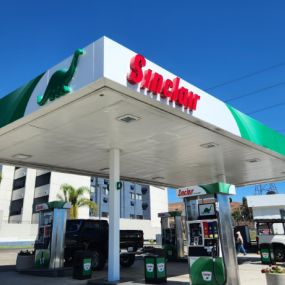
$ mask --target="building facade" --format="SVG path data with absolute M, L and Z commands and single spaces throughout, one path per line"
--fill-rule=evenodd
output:
M 98 212 L 92 216 L 89 211 L 88 207 L 79 207 L 79 218 L 108 219 L 108 204 L 109 194 L 108 179 L 55 172 L 3 165 L 2 168 L 2 180 L 0 186 L 0 241 L 15 240 L 20 240 L 24 236 L 24 240 L 35 239 L 37 230 L 38 216 L 36 209 L 37 205 L 52 201 L 57 200 L 57 195 L 61 193 L 60 188 L 62 184 L 67 183 L 76 188 L 83 186 L 90 188 L 90 199 L 96 202 L 98 206 Z M 121 219 L 120 223 L 121 229 L 140 229 L 144 230 L 146 239 L 155 239 L 156 235 L 160 233 L 160 221 L 157 214 L 167 210 L 168 201 L 166 189 L 124 181 L 123 180 L 120 198 L 121 202 L 121 209 L 120 213 Z M 24 232 L 22 236 L 18 236 L 19 228 Z M 5 234 L 1 233 L 5 230 Z
M 285 218 L 285 194 L 273 194 L 271 195 L 264 195 L 246 196 L 247 200 L 248 206 L 252 208 L 253 214 L 253 219 L 276 219 Z
M 149 220 L 151 219 L 150 190 L 150 186 L 137 184 L 131 182 L 123 181 L 122 184 L 122 188 L 120 192 L 120 206 L 121 204 L 120 213 L 120 218 L 132 219 Z M 108 179 L 101 178 L 95 177 L 91 177 L 91 199 L 97 203 L 98 207 L 98 213 L 95 215 L 100 218 L 103 217 L 108 217 L 109 213 L 108 198 L 109 200 L 109 183 Z

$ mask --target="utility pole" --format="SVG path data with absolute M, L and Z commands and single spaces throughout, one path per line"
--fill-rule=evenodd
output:
M 272 183 L 268 184 L 259 184 L 255 186 L 255 195 L 259 195 L 274 194 L 278 194 L 278 191 L 276 186 L 275 183 Z

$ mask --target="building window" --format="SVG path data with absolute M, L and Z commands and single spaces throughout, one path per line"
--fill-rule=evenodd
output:
M 48 196 L 38 197 L 40 198 L 35 198 L 33 202 L 33 213 L 37 213 L 36 210 L 35 211 L 37 205 L 41 204 L 48 203 L 49 196 L 47 195 Z
M 147 209 L 149 205 L 147 204 L 149 203 L 146 202 L 142 203 L 142 209 L 145 210 Z
M 106 217 L 107 218 L 108 217 L 108 213 L 106 212 L 102 212 L 102 217 Z
M 135 193 L 131 192 L 130 193 L 130 199 L 134 200 L 135 198 Z
M 103 190 L 103 194 L 107 196 L 109 195 L 109 191 L 107 187 L 104 187 Z
M 25 187 L 26 177 L 27 176 L 22 176 L 24 177 L 21 177 L 17 179 L 14 180 L 13 185 L 13 190 L 17 190 L 18 189 L 23 188 Z
M 36 188 L 41 186 L 50 184 L 50 182 L 51 172 L 47 172 L 49 173 L 46 173 L 42 175 L 36 177 L 35 188 L 36 186 Z
M 142 200 L 142 195 L 140 194 L 136 194 L 136 200 Z
M 141 191 L 143 195 L 147 193 L 148 189 L 146 186 L 142 186 Z
M 10 208 L 10 216 L 19 215 L 23 214 L 22 213 L 23 201 L 23 199 L 21 199 L 17 200 L 11 201 Z

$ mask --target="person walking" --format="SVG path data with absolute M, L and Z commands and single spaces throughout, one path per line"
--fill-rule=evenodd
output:
M 244 243 L 242 235 L 241 235 L 240 231 L 237 231 L 236 234 L 237 235 L 236 240 L 237 254 L 241 252 L 242 253 L 245 255 L 247 254 L 244 247 Z

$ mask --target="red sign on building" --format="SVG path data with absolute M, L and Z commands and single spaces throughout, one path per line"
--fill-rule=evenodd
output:
M 164 78 L 160 73 L 154 72 L 150 69 L 142 70 L 146 65 L 146 59 L 142 55 L 138 54 L 131 59 L 130 66 L 130 71 L 127 77 L 128 82 L 132 84 L 140 84 L 140 89 L 145 89 L 155 95 L 160 94 L 160 98 L 169 98 L 169 102 L 175 102 L 176 105 L 181 106 L 191 111 L 196 110 L 198 100 L 200 100 L 200 96 L 196 94 L 184 87 L 180 87 L 180 78 L 178 77 L 171 79 Z

